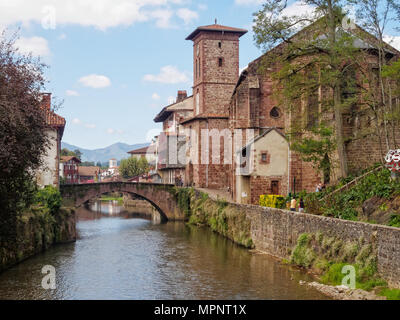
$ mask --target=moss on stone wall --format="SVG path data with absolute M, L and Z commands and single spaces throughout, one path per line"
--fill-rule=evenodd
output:
M 373 242 L 366 242 L 363 238 L 353 242 L 344 241 L 335 237 L 330 237 L 319 232 L 315 234 L 301 234 L 298 239 L 297 244 L 291 254 L 290 263 L 302 267 L 311 269 L 321 276 L 321 281 L 326 284 L 337 285 L 342 285 L 342 279 L 347 275 L 342 273 L 343 267 L 347 265 L 355 266 L 356 274 L 356 287 L 365 290 L 370 290 L 378 286 L 386 286 L 386 282 L 379 277 L 377 267 L 377 254 L 375 246 Z
M 2 244 L 0 251 L 0 272 L 11 266 L 47 249 L 54 244 L 59 243 L 71 242 L 76 240 L 75 212 L 71 209 L 61 208 L 53 216 L 49 209 L 45 207 L 33 207 L 18 216 L 16 224 L 16 241 L 12 241 Z
M 177 201 L 179 207 L 185 214 L 189 224 L 193 225 L 210 227 L 213 231 L 218 233 L 240 245 L 250 248 L 254 248 L 250 230 L 251 225 L 250 221 L 246 218 L 246 214 L 238 206 L 229 204 L 229 203 L 223 200 L 213 200 L 205 193 L 193 189 L 181 188 L 175 188 L 175 198 Z

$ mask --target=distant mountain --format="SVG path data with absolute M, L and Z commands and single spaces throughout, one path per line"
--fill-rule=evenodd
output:
M 82 148 L 62 142 L 62 148 L 66 148 L 71 151 L 79 149 L 82 153 L 82 161 L 97 162 L 99 161 L 103 163 L 107 162 L 113 158 L 120 160 L 129 157 L 127 152 L 148 146 L 150 144 L 138 144 L 130 145 L 123 143 L 117 143 L 112 145 L 105 148 L 100 149 L 90 150 Z

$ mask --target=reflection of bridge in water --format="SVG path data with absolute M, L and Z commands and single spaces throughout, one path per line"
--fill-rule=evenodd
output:
M 106 201 L 96 200 L 86 203 L 82 206 L 76 209 L 76 216 L 78 221 L 86 221 L 99 220 L 107 217 L 112 218 L 119 217 L 117 218 L 127 219 L 138 218 L 146 220 L 151 220 L 155 223 L 160 223 L 160 215 L 157 211 L 146 213 L 141 212 L 137 212 L 134 208 L 126 208 L 121 205 L 118 201 Z
M 79 185 L 65 185 L 60 187 L 61 194 L 63 198 L 64 205 L 68 207 L 79 207 L 91 200 L 99 199 L 101 195 L 115 192 L 133 194 L 138 198 L 148 201 L 157 209 L 161 216 L 162 220 L 184 220 L 185 216 L 181 209 L 179 208 L 175 194 L 175 186 L 172 185 L 144 183 L 122 182 L 110 182 L 108 183 L 99 183 Z

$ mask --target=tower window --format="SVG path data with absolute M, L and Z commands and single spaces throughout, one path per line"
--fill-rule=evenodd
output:
M 218 47 L 221 48 L 222 48 L 222 42 L 218 42 Z
M 270 117 L 272 118 L 276 118 L 275 119 L 280 117 L 281 113 L 279 108 L 278 107 L 274 107 L 274 109 L 273 107 L 270 113 Z
M 223 65 L 223 58 L 219 58 L 218 61 L 219 68 L 220 67 L 224 66 Z

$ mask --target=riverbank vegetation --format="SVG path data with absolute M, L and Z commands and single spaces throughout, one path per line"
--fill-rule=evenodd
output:
M 16 34 L 10 35 L 4 30 L 0 35 L 0 151 L 0 241 L 0 247 L 5 246 L 16 239 L 17 218 L 26 210 L 30 208 L 35 202 L 36 189 L 35 184 L 35 171 L 43 165 L 43 156 L 49 143 L 46 133 L 47 128 L 44 110 L 41 106 L 42 93 L 44 89 L 45 79 L 43 71 L 46 66 L 37 59 L 29 55 L 24 55 L 16 49 L 15 43 L 18 38 Z
M 372 242 L 362 238 L 357 241 L 352 242 L 333 237 L 330 237 L 321 233 L 312 234 L 304 233 L 299 236 L 296 246 L 291 253 L 290 259 L 288 263 L 304 268 L 310 269 L 317 274 L 321 282 L 328 285 L 341 285 L 346 273 L 342 273 L 344 266 L 354 266 L 356 273 L 356 288 L 368 291 L 374 290 L 378 294 L 385 296 L 389 299 L 400 298 L 400 289 L 389 289 L 386 282 L 379 277 L 377 267 L 377 255 L 373 240 Z
M 391 174 L 389 170 L 382 168 L 366 176 L 356 184 L 338 192 L 334 193 L 333 191 L 338 189 L 350 181 L 353 177 L 341 181 L 338 185 L 328 188 L 325 192 L 308 194 L 304 192 L 299 195 L 305 199 L 306 211 L 309 213 L 348 220 L 359 221 L 382 224 L 395 227 L 400 227 L 400 180 L 395 180 L 391 179 Z
M 248 248 L 253 248 L 254 246 L 251 236 L 250 229 L 250 221 L 246 218 L 246 214 L 237 207 L 231 205 L 224 200 L 213 200 L 206 194 L 193 189 L 181 188 L 175 188 L 175 196 L 179 207 L 185 214 L 189 225 L 203 226 L 207 226 L 211 228 L 211 230 L 224 236 L 238 244 Z

